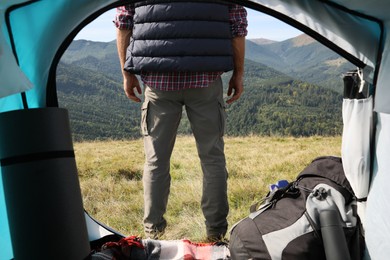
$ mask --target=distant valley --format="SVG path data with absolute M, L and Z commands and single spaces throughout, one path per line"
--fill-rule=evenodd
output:
M 247 41 L 246 48 L 246 57 L 252 60 L 266 65 L 297 79 L 328 88 L 341 93 L 343 90 L 342 74 L 355 68 L 355 66 L 331 50 L 325 47 L 307 35 L 303 34 L 299 36 L 282 42 L 276 42 L 263 39 L 252 39 Z

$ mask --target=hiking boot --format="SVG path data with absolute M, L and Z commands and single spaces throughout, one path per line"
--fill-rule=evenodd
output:
M 164 235 L 165 231 L 164 230 L 160 231 L 156 229 L 155 230 L 147 231 L 144 232 L 146 237 L 146 238 L 155 240 L 162 239 L 160 238 Z
M 225 238 L 224 237 L 223 235 L 208 235 L 206 239 L 207 242 L 209 243 L 218 244 L 216 245 L 221 245 L 228 244 L 229 241 Z

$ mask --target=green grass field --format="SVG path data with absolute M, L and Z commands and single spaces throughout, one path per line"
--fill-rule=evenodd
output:
M 144 159 L 142 139 L 126 141 L 110 141 L 82 142 L 74 144 L 79 175 L 85 209 L 95 218 L 125 235 L 136 235 L 143 236 L 142 218 L 143 214 L 143 199 L 142 174 Z M 227 167 L 229 174 L 228 191 L 230 207 L 230 213 L 228 218 L 230 227 L 236 222 L 248 215 L 250 206 L 265 196 L 268 190 L 268 185 L 282 179 L 292 180 L 315 158 L 319 156 L 331 155 L 340 156 L 341 142 L 341 137 L 311 137 L 305 138 L 248 136 L 250 137 L 225 137 L 225 149 L 227 160 Z M 171 174 L 172 178 L 171 191 L 166 217 L 168 224 L 165 234 L 161 239 L 172 240 L 185 238 L 195 242 L 203 242 L 206 236 L 204 221 L 200 207 L 201 189 L 202 185 L 201 170 L 193 136 L 179 136 L 171 159 Z

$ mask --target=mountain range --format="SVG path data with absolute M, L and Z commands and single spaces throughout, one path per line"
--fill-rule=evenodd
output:
M 280 42 L 276 42 L 263 39 L 255 39 L 247 40 L 246 47 L 246 57 L 252 60 L 266 65 L 297 79 L 335 90 L 341 93 L 343 90 L 343 83 L 342 78 L 343 74 L 355 68 L 355 66 L 331 50 L 319 43 L 309 36 L 303 34 L 294 38 Z
M 342 74 L 354 68 L 352 64 L 306 35 L 302 35 L 288 40 L 279 42 L 263 39 L 246 39 L 245 82 L 245 92 L 240 100 L 227 107 L 228 118 L 227 125 L 227 135 L 245 135 L 249 134 L 305 136 L 312 135 L 333 135 L 341 133 L 341 94 L 343 90 Z M 139 138 L 140 105 L 127 100 L 122 89 L 122 78 L 116 48 L 116 42 L 97 42 L 82 40 L 74 40 L 60 60 L 57 72 L 57 90 L 60 106 L 69 109 L 73 135 L 76 140 Z M 180 133 L 191 133 L 189 124 L 184 115 L 180 128 Z M 223 79 L 226 87 L 230 74 L 225 72 Z

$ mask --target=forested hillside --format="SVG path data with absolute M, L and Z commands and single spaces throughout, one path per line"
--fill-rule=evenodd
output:
M 262 65 L 247 60 L 246 65 L 246 90 L 240 101 L 232 104 L 227 110 L 229 114 L 227 130 L 230 135 L 245 135 L 249 134 L 303 136 L 318 135 L 336 135 L 341 133 L 342 122 L 341 113 L 342 96 L 337 92 L 321 87 L 294 79 L 279 73 Z
M 341 117 L 342 87 L 342 78 L 337 76 L 340 72 L 334 67 L 333 79 L 341 91 L 335 91 L 306 81 L 298 80 L 299 76 L 293 77 L 264 65 L 259 60 L 273 59 L 275 64 L 289 60 L 298 59 L 299 55 L 294 54 L 294 50 L 302 52 L 301 48 L 295 49 L 290 46 L 312 46 L 312 43 L 299 44 L 292 40 L 284 43 L 270 42 L 258 45 L 249 41 L 247 46 L 256 45 L 248 49 L 247 56 L 251 58 L 245 60 L 245 91 L 240 100 L 225 108 L 228 115 L 226 133 L 233 136 L 250 134 L 269 135 L 305 136 L 316 135 L 337 135 L 341 133 L 342 121 Z M 129 101 L 123 93 L 122 81 L 116 49 L 115 42 L 103 43 L 80 40 L 73 43 L 66 52 L 58 67 L 57 74 L 57 91 L 60 106 L 69 109 L 74 140 L 119 139 L 139 138 L 140 104 Z M 179 129 L 181 133 L 192 133 L 184 112 L 183 119 Z M 313 61 L 318 53 L 314 47 L 310 47 L 314 53 L 308 54 L 301 58 Z M 230 74 L 226 73 L 223 77 L 225 89 L 227 87 Z M 314 66 L 314 72 L 307 68 L 306 74 L 314 73 L 319 68 Z M 325 60 L 328 56 L 324 54 L 321 63 L 332 62 Z M 285 57 L 281 54 L 284 45 Z M 332 60 L 338 56 L 331 56 Z
M 305 136 L 314 135 L 333 135 L 341 133 L 341 95 L 334 91 L 296 80 L 264 65 L 246 59 L 245 92 L 239 101 L 227 107 L 228 117 L 226 131 L 227 135 L 245 135 L 249 134 Z M 115 139 L 139 138 L 140 104 L 129 101 L 124 95 L 120 78 L 120 72 L 115 71 L 107 65 L 112 57 L 108 58 L 104 56 L 100 58 L 85 56 L 78 60 L 70 63 L 60 62 L 57 74 L 57 83 L 59 102 L 60 106 L 69 109 L 74 140 Z M 180 133 L 191 133 L 190 128 L 185 116 L 180 128 Z M 223 78 L 226 87 L 230 76 L 228 72 Z
M 67 65 L 60 62 L 57 74 L 57 83 L 59 106 L 67 108 L 69 111 L 73 136 L 75 140 L 114 139 L 125 139 L 133 137 L 138 137 L 139 129 L 139 110 L 138 105 L 128 100 L 123 94 L 122 85 L 113 79 L 100 73 L 72 65 Z

